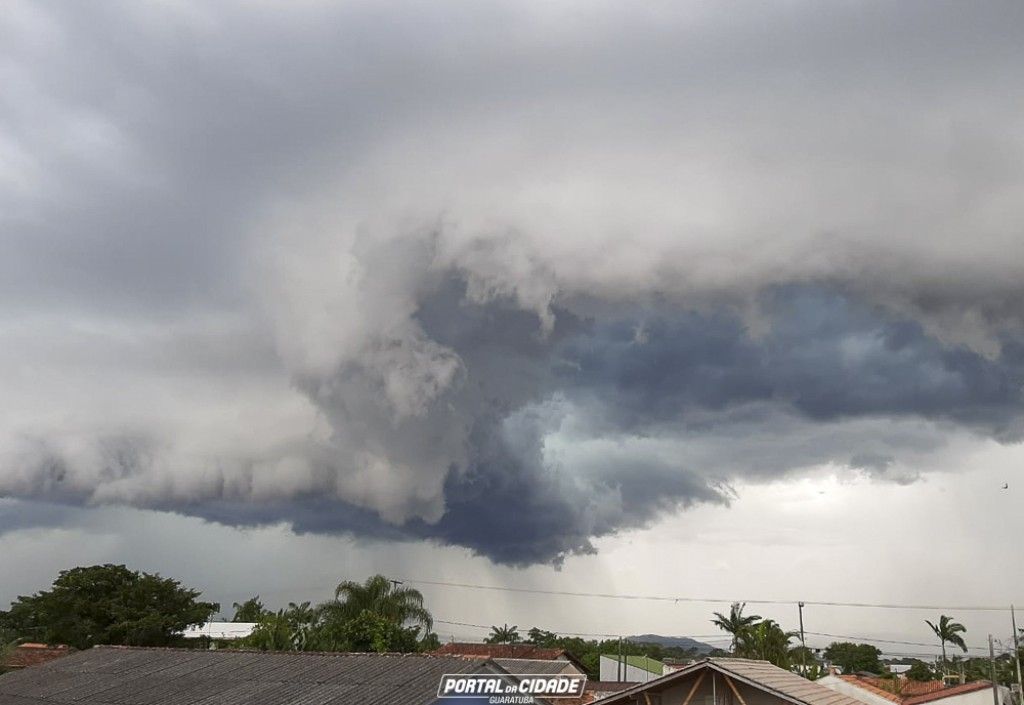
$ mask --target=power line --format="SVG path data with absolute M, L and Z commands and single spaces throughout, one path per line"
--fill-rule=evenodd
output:
M 741 602 L 754 605 L 796 605 L 798 600 L 745 599 L 627 594 L 604 593 L 495 586 L 404 578 L 403 580 L 414 584 L 528 594 L 538 594 L 556 596 L 581 597 L 643 601 L 655 601 L 677 603 L 714 603 L 729 604 L 735 602 Z M 937 611 L 946 610 L 990 612 L 1009 612 L 1009 606 L 973 605 L 923 605 L 803 600 L 804 604 L 813 606 Z

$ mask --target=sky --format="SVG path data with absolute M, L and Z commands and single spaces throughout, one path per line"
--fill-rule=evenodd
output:
M 61 568 L 110 561 L 175 577 L 227 605 L 257 593 L 274 605 L 327 598 L 334 583 L 379 572 L 418 582 L 438 618 L 465 624 L 515 623 L 572 632 L 709 634 L 712 605 L 499 593 L 431 585 L 438 581 L 571 591 L 756 600 L 889 603 L 950 607 L 1023 604 L 1018 548 L 1024 429 L 1024 226 L 1021 7 L 1015 3 L 875 2 L 690 3 L 508 2 L 35 2 L 10 1 L 0 19 L 0 554 L 0 603 L 46 586 Z M 926 642 L 933 611 L 807 607 L 804 620 L 819 632 Z M 959 611 L 973 645 L 1009 632 L 1004 613 Z M 792 606 L 750 605 L 795 629 Z M 480 635 L 478 628 L 449 625 L 457 637 Z

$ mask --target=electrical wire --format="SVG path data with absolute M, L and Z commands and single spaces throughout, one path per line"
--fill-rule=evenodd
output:
M 938 611 L 945 610 L 967 611 L 1010 612 L 1010 606 L 974 605 L 912 605 L 908 604 L 797 600 L 744 599 L 703 597 L 645 595 L 588 592 L 495 586 L 406 578 L 401 581 L 416 584 L 503 592 L 575 597 L 581 597 L 681 603 L 718 603 L 727 604 L 738 602 L 755 605 L 794 605 L 802 601 L 805 606 L 916 610 Z

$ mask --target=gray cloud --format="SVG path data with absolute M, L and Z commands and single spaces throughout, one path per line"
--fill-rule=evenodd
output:
M 768 480 L 828 463 L 901 483 L 915 479 L 950 436 L 972 435 L 1015 443 L 1021 436 L 1023 259 L 1014 256 L 1022 222 L 1018 68 L 1020 8 L 929 3 L 710 7 L 588 5 L 586 13 L 544 4 L 369 5 L 186 3 L 164 6 L 111 2 L 95 5 L 15 3 L 0 21 L 0 245 L 0 379 L 8 401 L 0 412 L 0 493 L 80 504 L 120 503 L 170 509 L 235 524 L 289 521 L 299 530 L 433 539 L 512 563 L 546 562 L 593 549 L 591 540 L 699 502 L 726 502 L 733 478 Z

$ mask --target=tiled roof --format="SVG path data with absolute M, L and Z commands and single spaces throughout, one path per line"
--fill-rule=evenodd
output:
M 0 703 L 7 705 L 105 705 L 110 702 L 173 705 L 298 705 L 425 705 L 435 701 L 441 674 L 474 672 L 494 668 L 486 659 L 421 655 L 399 655 L 170 649 L 115 647 L 97 647 L 37 666 L 0 675 Z
M 548 674 L 558 674 L 571 666 L 570 662 L 562 660 L 516 659 L 496 658 L 492 660 L 503 670 L 513 675 Z
M 458 655 L 500 659 L 559 660 L 567 660 L 577 667 L 581 672 L 585 672 L 585 668 L 579 660 L 565 649 L 540 647 L 529 644 L 491 644 L 481 643 L 451 642 L 443 645 L 432 653 L 439 655 Z
M 49 645 L 37 643 L 26 643 L 18 646 L 10 652 L 4 664 L 7 668 L 15 669 L 38 665 L 59 658 L 69 655 L 73 651 L 68 645 Z
M 492 658 L 526 659 L 539 660 L 554 660 L 564 658 L 567 652 L 563 649 L 538 647 L 530 644 L 498 644 L 451 642 L 443 645 L 433 653 L 441 655 L 465 655 Z
M 839 675 L 840 679 L 878 696 L 903 705 L 917 705 L 971 692 L 993 688 L 990 681 L 978 681 L 947 687 L 940 681 L 929 681 L 919 682 L 911 680 L 903 680 L 898 693 L 894 692 L 891 680 L 875 677 L 856 675 Z
M 664 676 L 607 697 L 599 701 L 602 705 L 607 704 L 632 702 L 632 696 L 648 690 L 657 691 L 669 687 L 703 669 L 711 669 L 798 705 L 863 705 L 859 701 L 834 691 L 765 661 L 728 658 L 707 658 Z

